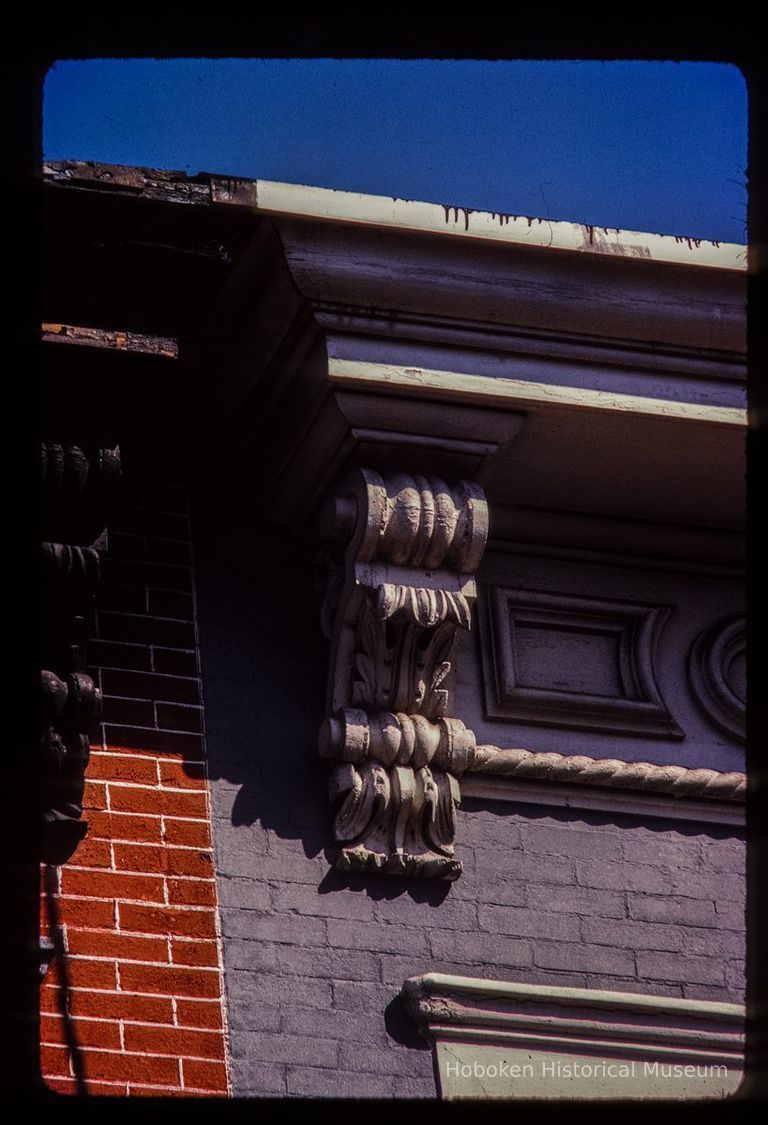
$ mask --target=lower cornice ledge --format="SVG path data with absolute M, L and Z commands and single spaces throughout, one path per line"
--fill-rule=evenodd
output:
M 715 1097 L 733 1093 L 742 1079 L 745 1011 L 741 1005 L 618 992 L 469 978 L 435 973 L 405 980 L 402 991 L 405 1008 L 434 1047 L 442 1097 L 547 1098 L 682 1098 Z

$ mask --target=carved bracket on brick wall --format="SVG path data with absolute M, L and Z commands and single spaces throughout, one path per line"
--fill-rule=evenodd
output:
M 41 444 L 43 504 L 43 541 L 42 545 L 43 617 L 40 724 L 42 775 L 42 860 L 54 864 L 65 863 L 87 831 L 87 824 L 81 820 L 85 770 L 88 762 L 90 728 L 100 709 L 100 691 L 84 670 L 88 628 L 93 613 L 99 570 L 99 551 L 103 546 L 108 513 L 117 495 L 121 474 L 119 448 L 101 448 L 88 455 L 78 445 Z
M 350 476 L 321 515 L 321 533 L 328 543 L 321 555 L 325 592 L 323 627 L 332 643 L 327 713 L 319 734 L 319 753 L 335 763 L 329 789 L 338 806 L 334 834 L 342 846 L 336 865 L 343 870 L 372 870 L 456 879 L 462 866 L 454 856 L 455 814 L 460 798 L 457 778 L 472 761 L 476 739 L 459 719 L 448 717 L 454 670 L 453 652 L 457 629 L 469 629 L 476 588 L 474 577 L 488 538 L 488 511 L 481 488 L 464 480 L 453 487 L 436 478 L 398 474 L 385 476 L 361 468 Z

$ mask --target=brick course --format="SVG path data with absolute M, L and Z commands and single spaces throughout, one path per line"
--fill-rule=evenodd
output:
M 41 1069 L 49 1088 L 76 1093 L 74 1061 L 81 1063 L 88 1093 L 142 1095 L 227 1094 L 220 958 L 207 786 L 202 736 L 202 699 L 197 660 L 186 492 L 147 484 L 128 484 L 125 503 L 111 526 L 98 598 L 97 636 L 89 645 L 90 673 L 103 692 L 103 719 L 87 773 L 87 836 L 59 874 L 57 904 L 66 956 L 66 983 L 58 957 L 53 960 L 41 990 Z M 66 1022 L 78 1045 L 78 1061 L 70 1058 Z M 158 495 L 165 507 L 151 507 Z M 44 894 L 43 925 L 47 924 Z

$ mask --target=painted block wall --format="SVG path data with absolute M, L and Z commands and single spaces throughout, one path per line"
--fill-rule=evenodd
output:
M 459 818 L 457 851 L 466 870 L 455 884 L 343 875 L 332 870 L 332 814 L 326 798 L 328 771 L 316 754 L 316 735 L 324 704 L 327 646 L 319 630 L 311 541 L 291 536 L 250 514 L 233 488 L 228 507 L 200 495 L 194 521 L 199 620 L 217 880 L 221 913 L 233 1090 L 237 1096 L 435 1097 L 431 1052 L 415 1036 L 396 999 L 404 979 L 427 971 L 738 1002 L 743 999 L 744 917 L 744 844 L 739 833 L 730 828 L 465 799 Z
M 103 692 L 103 715 L 88 765 L 84 815 L 90 831 L 66 865 L 43 873 L 42 933 L 50 932 L 51 911 L 59 924 L 65 953 L 54 958 L 41 990 L 41 1068 L 47 1087 L 58 1092 L 120 1095 L 227 1094 L 219 939 L 203 736 L 202 700 L 198 666 L 187 494 L 181 487 L 127 481 L 122 490 L 122 505 L 110 526 L 109 549 L 103 559 L 96 628 L 88 647 L 89 672 Z M 57 887 L 52 902 L 46 900 L 45 885 Z

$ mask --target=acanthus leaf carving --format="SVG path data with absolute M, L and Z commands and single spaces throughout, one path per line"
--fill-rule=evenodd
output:
M 382 620 L 368 602 L 362 605 L 354 643 L 354 675 L 351 687 L 351 702 L 357 706 L 418 712 L 432 718 L 445 714 L 449 693 L 449 680 L 452 670 L 452 654 L 456 624 L 445 620 L 424 626 L 405 614 Z
M 477 597 L 474 576 L 485 546 L 488 529 L 487 505 L 479 487 L 467 481 L 452 487 L 440 479 L 396 474 L 385 477 L 364 468 L 352 475 L 320 518 L 328 539 L 338 541 L 323 551 L 322 564 L 327 582 L 322 624 L 332 643 L 327 715 L 319 736 L 320 754 L 337 761 L 331 779 L 331 798 L 338 803 L 334 834 L 342 846 L 336 865 L 344 870 L 368 870 L 456 879 L 462 868 L 453 851 L 460 794 L 457 780 L 474 754 L 474 735 L 458 720 L 449 717 L 457 629 L 470 629 L 472 606 Z M 338 540 L 346 543 L 342 558 Z
M 332 788 L 341 794 L 348 790 L 336 819 L 336 839 L 343 843 L 337 863 L 340 870 L 367 871 L 454 879 L 461 873 L 461 863 L 454 858 L 455 810 L 459 802 L 458 785 L 450 774 L 425 767 L 391 766 L 388 770 L 379 763 L 367 762 L 359 766 L 337 767 Z

